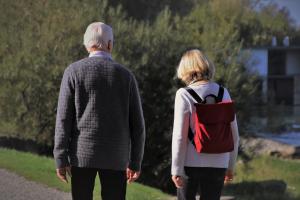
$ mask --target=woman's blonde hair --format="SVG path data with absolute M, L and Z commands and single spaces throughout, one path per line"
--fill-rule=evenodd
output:
M 177 70 L 177 77 L 187 84 L 187 85 L 191 83 L 196 81 L 207 80 L 207 81 L 212 79 L 214 75 L 215 71 L 215 67 L 201 51 L 197 49 L 193 49 L 186 52 L 184 54 L 181 59 L 179 66 Z

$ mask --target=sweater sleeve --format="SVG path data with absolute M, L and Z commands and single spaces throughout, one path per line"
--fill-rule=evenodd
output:
M 140 171 L 141 169 L 141 165 L 144 152 L 145 138 L 145 126 L 142 108 L 141 101 L 138 89 L 137 82 L 134 76 L 131 77 L 133 77 L 131 83 L 130 93 L 129 106 L 129 123 L 130 127 L 131 147 L 131 153 L 129 165 L 128 167 L 132 170 L 136 171 Z
M 182 93 L 184 89 L 179 89 L 176 94 L 175 100 L 174 115 L 173 135 L 172 136 L 172 161 L 171 174 L 174 175 L 183 176 L 184 174 L 184 165 L 187 148 L 188 142 L 188 138 L 189 118 L 190 114 L 188 101 L 184 98 Z
M 228 168 L 229 169 L 233 171 L 235 167 L 236 160 L 238 155 L 239 139 L 239 134 L 237 122 L 236 115 L 234 121 L 231 122 L 231 127 L 232 133 L 234 144 L 234 149 L 231 153 L 230 151 L 230 157 L 229 161 Z M 223 100 L 231 100 L 230 96 L 227 90 L 227 88 L 225 91 Z
M 69 145 L 71 133 L 73 127 L 73 123 L 75 116 L 74 88 L 74 84 L 73 84 L 71 75 L 70 68 L 67 68 L 64 73 L 61 84 L 58 102 L 56 121 L 55 132 L 55 138 L 54 151 L 53 151 L 57 169 L 58 168 L 61 168 L 69 165 L 68 157 Z

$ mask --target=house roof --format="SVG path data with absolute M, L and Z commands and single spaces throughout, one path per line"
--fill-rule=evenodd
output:
M 287 51 L 294 50 L 298 50 L 296 51 L 300 50 L 300 46 L 256 46 L 258 47 L 254 47 L 246 48 L 250 50 L 250 49 L 259 50 L 289 50 Z

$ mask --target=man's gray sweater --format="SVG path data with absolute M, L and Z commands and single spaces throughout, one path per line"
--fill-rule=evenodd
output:
M 54 157 L 56 161 L 57 168 L 61 168 L 69 165 L 79 167 L 120 170 L 124 170 L 128 167 L 133 170 L 140 171 L 145 141 L 145 130 L 144 121 L 139 93 L 136 80 L 133 74 L 126 68 L 108 58 L 98 57 L 89 57 L 74 63 L 65 69 L 61 85 L 58 103 L 55 133 Z

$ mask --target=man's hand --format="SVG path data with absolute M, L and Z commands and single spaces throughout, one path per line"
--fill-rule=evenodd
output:
M 134 171 L 128 168 L 127 169 L 126 171 L 127 175 L 127 183 L 130 183 L 138 179 L 140 175 L 140 171 Z
M 66 166 L 68 167 L 60 168 L 56 169 L 56 173 L 58 178 L 62 181 L 66 183 L 68 183 L 67 174 L 71 177 L 71 168 L 70 166 Z
M 177 188 L 182 188 L 184 183 L 184 181 L 183 177 L 179 176 L 174 176 L 173 174 L 172 179 L 172 180 Z
M 233 179 L 234 175 L 233 171 L 228 169 L 225 174 L 224 183 L 225 184 L 229 184 Z

